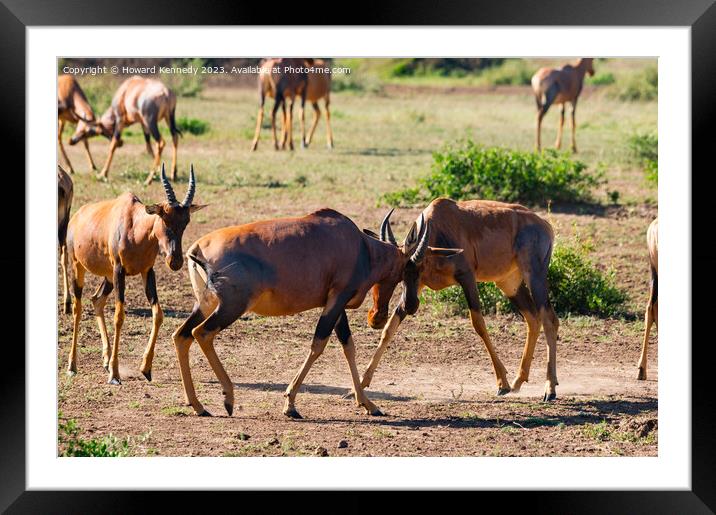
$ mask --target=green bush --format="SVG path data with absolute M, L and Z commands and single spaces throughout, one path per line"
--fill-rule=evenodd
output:
M 198 119 L 186 117 L 181 117 L 176 120 L 178 129 L 183 132 L 187 132 L 194 135 L 199 135 L 203 134 L 209 130 L 209 124 L 206 122 Z
M 584 163 L 570 159 L 568 154 L 549 149 L 541 153 L 517 151 L 501 148 L 487 148 L 468 141 L 460 146 L 447 148 L 433 154 L 433 171 L 429 176 L 419 181 L 419 187 L 382 195 L 381 199 L 390 206 L 410 205 L 443 196 L 455 199 L 477 198 L 545 205 L 550 201 L 576 202 L 593 200 L 589 191 L 600 183 L 601 174 L 588 174 Z
M 403 58 L 396 59 L 389 71 L 389 76 L 395 77 L 420 76 L 463 77 L 469 74 L 479 73 L 481 70 L 499 65 L 503 63 L 504 59 L 500 58 Z
M 609 72 L 600 73 L 596 74 L 592 77 L 587 77 L 586 82 L 588 84 L 600 86 L 605 86 L 613 84 L 615 82 L 615 78 L 613 74 Z
M 199 95 L 203 89 L 205 77 L 201 72 L 196 74 L 162 74 L 161 79 L 178 97 L 195 97 Z M 194 58 L 190 59 L 180 59 L 172 61 L 171 67 L 186 67 L 190 66 L 201 69 L 205 64 L 205 60 L 200 58 Z
M 557 245 L 553 252 L 548 272 L 548 278 L 550 290 L 550 300 L 555 310 L 559 315 L 576 314 L 609 317 L 625 315 L 626 293 L 615 286 L 613 270 L 604 273 L 597 268 L 588 257 L 589 247 L 583 244 L 571 245 Z M 462 315 L 468 313 L 467 304 L 461 288 L 458 285 L 438 291 L 425 289 L 421 295 L 421 301 L 441 311 L 451 315 Z M 481 308 L 484 313 L 503 313 L 516 312 L 515 308 L 494 283 L 478 283 Z
M 84 439 L 79 436 L 79 430 L 75 420 L 70 419 L 62 422 L 60 413 L 59 432 L 59 444 L 62 449 L 61 456 L 82 457 L 121 457 L 129 455 L 129 438 L 121 440 L 110 434 L 100 439 Z
M 644 133 L 642 134 L 636 134 L 630 137 L 628 144 L 632 154 L 636 161 L 644 167 L 645 176 L 648 182 L 658 184 L 658 137 L 656 133 Z
M 529 85 L 534 71 L 526 61 L 522 59 L 507 59 L 501 65 L 487 68 L 479 75 L 484 82 L 490 85 Z
M 618 84 L 621 87 L 616 88 L 616 97 L 624 101 L 649 101 L 657 99 L 658 95 L 658 71 L 655 66 L 651 66 L 638 73 L 632 74 Z

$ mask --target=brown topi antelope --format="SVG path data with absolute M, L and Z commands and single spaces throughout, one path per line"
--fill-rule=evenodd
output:
M 73 183 L 70 177 L 64 169 L 58 165 L 58 241 L 60 249 L 60 258 L 62 270 L 64 311 L 67 314 L 71 313 L 71 301 L 69 291 L 68 258 L 66 242 L 67 229 L 70 218 L 71 205 L 73 198 Z
M 96 135 L 102 135 L 110 140 L 109 155 L 98 177 L 107 179 L 115 149 L 122 146 L 121 133 L 123 129 L 135 123 L 141 124 L 144 135 L 147 152 L 154 158 L 153 165 L 145 184 L 150 184 L 161 162 L 161 155 L 166 143 L 159 132 L 158 123 L 164 119 L 169 127 L 172 138 L 172 156 L 171 179 L 175 181 L 177 168 L 177 154 L 178 138 L 181 134 L 175 122 L 176 94 L 159 80 L 134 76 L 122 83 L 113 97 L 111 105 L 98 121 L 88 126 L 83 132 L 75 134 L 71 140 L 73 144 L 80 140 Z M 150 137 L 155 139 L 155 149 L 150 142 Z
M 297 96 L 301 99 L 301 110 L 305 107 L 307 89 L 308 75 L 305 70 L 312 61 L 311 59 L 289 58 L 274 58 L 270 59 L 263 59 L 260 64 L 261 70 L 258 77 L 259 104 L 255 134 L 250 150 L 255 151 L 258 145 L 264 113 L 265 97 L 269 96 L 275 99 L 271 114 L 272 141 L 275 149 L 280 149 L 276 135 L 276 112 L 281 106 L 283 114 L 283 123 L 281 148 L 285 148 L 288 139 L 289 147 L 293 151 L 292 118 L 294 101 Z M 289 103 L 288 115 L 286 111 L 286 103 L 287 99 Z
M 651 276 L 649 298 L 645 313 L 645 328 L 643 344 L 641 355 L 638 367 L 638 380 L 647 380 L 647 356 L 648 344 L 651 327 L 653 323 L 658 323 L 658 217 L 650 225 L 647 232 L 647 243 Z
M 522 205 L 480 200 L 454 202 L 448 199 L 440 198 L 431 202 L 421 215 L 429 225 L 425 237 L 428 242 L 439 247 L 457 247 L 465 250 L 459 255 L 446 261 L 442 256 L 428 255 L 422 263 L 408 262 L 404 273 L 402 298 L 387 322 L 390 293 L 377 287 L 373 289 L 374 306 L 369 313 L 369 326 L 378 329 L 383 328 L 380 343 L 361 382 L 363 389 L 369 386 L 380 359 L 404 318 L 415 313 L 419 306 L 418 296 L 424 286 L 437 291 L 452 285 L 460 285 L 466 298 L 473 327 L 484 343 L 493 365 L 499 395 L 518 391 L 523 383 L 527 382 L 536 342 L 543 325 L 548 348 L 547 378 L 544 401 L 556 399 L 556 346 L 559 322 L 548 298 L 547 271 L 552 252 L 554 235 L 550 224 Z M 510 386 L 507 380 L 506 371 L 497 355 L 490 338 L 481 312 L 476 282 L 494 282 L 521 312 L 527 325 L 527 337 L 518 374 Z M 405 253 L 420 245 L 415 223 L 401 247 Z M 390 220 L 386 219 L 381 230 L 381 238 L 397 246 L 390 227 Z
M 536 147 L 537 151 L 541 151 L 541 126 L 543 118 L 552 104 L 561 104 L 561 109 L 557 137 L 555 145 L 558 150 L 561 146 L 562 133 L 564 123 L 565 103 L 569 102 L 571 106 L 571 148 L 573 152 L 577 152 L 575 137 L 576 128 L 575 115 L 577 101 L 582 89 L 585 73 L 589 73 L 590 77 L 594 75 L 593 58 L 581 58 L 574 67 L 568 64 L 559 69 L 549 68 L 541 68 L 532 77 L 531 82 L 538 109 L 537 118 Z
M 408 256 L 395 246 L 383 242 L 369 231 L 361 232 L 350 219 L 332 209 L 323 209 L 302 217 L 269 220 L 220 229 L 200 238 L 187 251 L 189 273 L 196 300 L 191 315 L 173 334 L 184 390 L 186 404 L 191 405 L 197 415 L 209 415 L 196 396 L 189 366 L 189 350 L 193 340 L 197 341 L 222 386 L 225 408 L 230 416 L 233 411 L 234 397 L 233 384 L 215 352 L 213 344 L 215 336 L 248 311 L 267 316 L 280 316 L 294 314 L 318 307 L 324 308 L 315 331 L 310 351 L 301 368 L 287 387 L 283 412 L 288 417 L 301 418 L 294 405 L 297 392 L 313 363 L 323 352 L 331 333 L 335 331 L 350 369 L 356 403 L 372 415 L 381 415 L 380 411 L 363 393 L 355 361 L 355 348 L 345 310 L 359 307 L 374 283 L 382 291 L 392 291 L 402 279 L 406 261 L 417 260 L 427 251 L 418 249 Z
M 318 102 L 323 98 L 324 102 L 327 131 L 327 148 L 333 148 L 333 136 L 330 121 L 330 103 L 331 75 L 330 71 L 326 71 L 330 65 L 322 59 L 312 59 L 312 66 L 318 70 L 308 72 L 308 77 L 306 97 L 306 101 L 310 103 L 314 110 L 314 118 L 307 137 L 305 131 L 305 109 L 301 105 L 300 114 L 300 118 L 302 138 L 302 147 L 307 148 L 310 144 L 319 121 L 321 114 Z
M 95 114 L 86 97 L 75 78 L 70 75 L 59 75 L 58 80 L 58 142 L 61 153 L 69 169 L 70 174 L 75 172 L 62 144 L 62 134 L 66 123 L 77 124 L 76 130 L 70 140 L 71 145 L 76 144 L 79 140 L 78 136 L 84 133 L 91 124 L 95 123 Z M 91 155 L 86 137 L 82 139 L 91 170 L 97 170 Z
M 90 272 L 104 279 L 91 298 L 103 345 L 103 364 L 109 373 L 109 384 L 121 384 L 118 361 L 118 351 L 120 332 L 124 320 L 125 277 L 141 274 L 144 282 L 145 292 L 152 309 L 152 329 L 139 371 L 150 381 L 156 339 L 163 317 L 157 294 L 154 264 L 160 249 L 166 256 L 165 263 L 173 271 L 179 270 L 183 264 L 182 235 L 190 219 L 190 214 L 206 206 L 192 204 L 196 185 L 193 167 L 191 167 L 187 194 L 182 202 L 178 202 L 162 165 L 161 178 L 167 201 L 159 204 L 145 205 L 131 192 L 126 192 L 115 199 L 83 205 L 70 220 L 67 239 L 72 271 L 74 327 L 68 367 L 69 374 L 77 373 L 76 351 L 82 307 L 81 300 L 85 273 Z M 109 342 L 104 317 L 104 306 L 112 289 L 116 287 L 113 344 L 110 357 Z

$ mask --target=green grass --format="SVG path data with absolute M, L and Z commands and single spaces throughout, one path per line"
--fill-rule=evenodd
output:
M 69 457 L 121 457 L 129 455 L 131 442 L 130 438 L 119 439 L 111 433 L 100 438 L 82 438 L 80 435 L 80 429 L 74 419 L 65 419 L 60 412 L 58 426 L 59 430 L 58 443 L 60 450 L 60 456 Z

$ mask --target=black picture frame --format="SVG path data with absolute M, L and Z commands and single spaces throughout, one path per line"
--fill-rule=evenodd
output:
M 691 491 L 480 492 L 483 504 L 487 499 L 511 511 L 519 509 L 529 513 L 716 513 L 716 459 L 713 417 L 716 407 L 711 391 L 714 356 L 713 337 L 697 338 L 708 319 L 713 301 L 712 271 L 716 262 L 716 251 L 711 243 L 715 218 L 711 202 L 713 175 L 716 171 L 711 152 L 716 142 L 716 6 L 713 0 L 608 0 L 604 1 L 570 0 L 535 2 L 524 0 L 460 0 L 443 6 L 421 0 L 407 3 L 356 4 L 349 21 L 357 25 L 379 25 L 644 26 L 682 26 L 691 28 L 692 133 L 692 171 L 683 170 L 684 180 L 692 180 L 692 274 L 702 281 L 692 281 L 692 335 L 685 334 L 683 342 L 670 342 L 687 350 L 692 341 L 692 448 Z M 7 243 L 0 254 L 0 270 L 4 270 L 3 363 L 0 384 L 1 409 L 0 428 L 0 509 L 13 513 L 39 512 L 108 513 L 147 510 L 150 494 L 133 492 L 26 491 L 25 351 L 10 320 L 21 302 L 24 310 L 25 277 L 31 272 L 25 266 L 25 223 L 18 223 L 18 213 L 25 213 L 24 199 L 32 199 L 32 192 L 26 191 L 24 174 L 37 172 L 25 169 L 25 117 L 26 29 L 30 26 L 153 25 L 215 25 L 280 24 L 343 24 L 334 5 L 320 2 L 305 10 L 294 4 L 289 9 L 273 12 L 264 4 L 215 1 L 208 8 L 186 0 L 124 0 L 117 2 L 102 0 L 0 0 L 0 105 L 3 118 L 0 128 L 5 157 L 16 156 L 14 166 L 5 161 L 3 180 L 5 217 L 14 212 L 13 223 L 3 223 L 2 240 Z M 160 493 L 164 509 L 180 502 L 183 509 L 211 509 L 219 499 L 209 492 Z M 341 504 L 349 511 L 371 509 L 363 492 L 343 493 Z M 301 496 L 295 492 L 286 497 L 273 492 L 268 495 L 277 508 L 301 504 Z M 424 505 L 423 493 L 412 493 L 407 500 Z M 248 508 L 258 494 L 240 493 Z M 346 478 L 346 489 L 351 488 L 350 478 Z

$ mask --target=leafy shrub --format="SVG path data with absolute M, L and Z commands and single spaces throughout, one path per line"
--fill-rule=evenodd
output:
M 199 95 L 203 89 L 205 77 L 201 72 L 196 74 L 162 74 L 161 80 L 180 97 L 194 97 Z M 186 67 L 190 66 L 201 69 L 205 64 L 205 60 L 200 58 L 194 58 L 190 59 L 180 59 L 172 61 L 171 67 Z
M 648 182 L 655 184 L 658 182 L 658 137 L 656 133 L 644 133 L 631 136 L 628 142 L 629 147 L 634 157 L 644 168 L 645 175 Z
M 176 120 L 178 129 L 183 132 L 187 132 L 194 135 L 199 135 L 203 134 L 209 130 L 209 124 L 206 122 L 198 119 L 186 117 L 181 117 Z
M 505 59 L 499 58 L 404 58 L 397 59 L 389 71 L 389 75 L 395 77 L 418 76 L 441 76 L 462 77 L 481 70 L 502 64 Z
M 111 434 L 99 439 L 84 439 L 79 436 L 79 429 L 75 420 L 70 419 L 63 422 L 60 419 L 59 426 L 59 444 L 62 449 L 61 456 L 82 457 L 120 457 L 129 455 L 129 437 L 121 441 Z
M 586 81 L 588 84 L 600 86 L 605 86 L 613 84 L 615 82 L 615 78 L 613 74 L 609 72 L 605 72 L 603 73 L 598 73 L 591 77 L 587 77 Z
M 419 181 L 419 187 L 387 194 L 380 198 L 390 205 L 408 205 L 442 196 L 457 199 L 474 198 L 489 199 L 530 204 L 545 204 L 551 201 L 591 201 L 590 189 L 600 184 L 600 174 L 588 174 L 584 163 L 572 160 L 568 154 L 549 149 L 541 153 L 517 151 L 501 148 L 486 148 L 469 141 L 462 146 L 446 148 L 433 154 L 433 171 L 429 176 Z
M 594 315 L 602 317 L 611 317 L 617 315 L 624 314 L 624 305 L 627 300 L 627 294 L 616 286 L 614 281 L 615 273 L 612 269 L 604 273 L 598 269 L 588 257 L 589 247 L 583 244 L 575 245 L 557 245 L 553 252 L 548 272 L 548 278 L 550 289 L 550 299 L 557 312 L 563 314 L 569 313 L 574 314 Z
M 522 59 L 509 59 L 504 61 L 501 65 L 485 69 L 480 75 L 483 81 L 490 85 L 529 85 L 531 82 L 531 78 L 534 71 L 526 61 Z
M 610 271 L 605 274 L 595 267 L 588 256 L 589 247 L 583 244 L 571 245 L 557 245 L 553 252 L 548 272 L 548 278 L 550 289 L 550 300 L 556 312 L 561 315 L 578 314 L 608 317 L 623 315 L 627 298 L 627 294 L 614 285 L 614 272 Z M 455 286 L 438 291 L 425 289 L 421 295 L 421 301 L 433 306 L 450 315 L 465 315 L 468 310 L 466 300 L 460 287 Z M 485 313 L 501 313 L 518 312 L 494 283 L 478 283 L 481 310 Z
M 336 92 L 346 91 L 350 92 L 380 94 L 383 90 L 383 85 L 375 75 L 366 73 L 352 73 L 333 74 L 331 81 L 331 91 Z
M 655 100 L 658 96 L 658 72 L 656 66 L 650 66 L 642 71 L 628 76 L 620 87 L 616 89 L 616 97 L 624 101 L 646 101 Z

